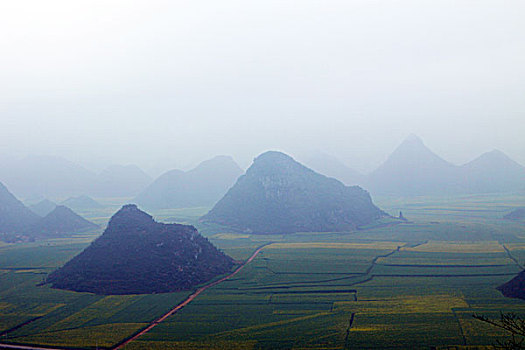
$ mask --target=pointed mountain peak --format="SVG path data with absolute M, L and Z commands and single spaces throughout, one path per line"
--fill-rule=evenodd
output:
M 73 209 L 74 210 L 93 209 L 100 208 L 104 207 L 102 205 L 90 197 L 86 195 L 83 195 L 75 197 L 71 197 L 61 203 L 61 204 Z
M 85 224 L 85 227 L 95 227 L 98 226 L 88 221 L 76 213 L 71 209 L 66 206 L 62 205 L 56 205 L 56 207 L 48 214 L 43 218 L 39 224 L 41 226 L 43 221 L 47 224 L 53 220 L 57 220 L 57 225 L 64 225 L 68 220 L 71 225 L 75 220 L 75 223 L 79 223 Z M 74 224 L 71 228 L 73 230 L 76 228 Z
M 47 199 L 44 199 L 39 202 L 35 204 L 30 206 L 29 209 L 33 211 L 33 212 L 42 217 L 46 216 L 47 215 L 55 209 L 57 205 L 53 202 Z
M 399 166 L 403 167 L 412 166 L 420 166 L 425 163 L 439 164 L 440 166 L 451 167 L 452 165 L 437 155 L 425 145 L 419 137 L 413 134 L 411 134 L 397 147 L 387 159 L 386 161 L 380 168 L 385 166 Z
M 497 149 L 492 149 L 494 150 L 485 153 L 480 156 L 481 157 L 497 160 L 502 160 L 515 162 L 512 159 L 503 152 Z
M 303 176 L 306 174 L 314 174 L 314 171 L 300 163 L 290 156 L 282 152 L 276 151 L 267 151 L 256 157 L 251 165 L 246 172 L 246 175 L 258 177 L 264 177 L 269 176 L 279 178 L 294 178 Z M 321 176 L 325 176 L 318 174 Z
M 317 173 L 301 164 L 282 152 L 270 151 L 258 156 L 245 174 L 238 179 L 236 183 L 202 220 L 228 226 L 238 231 L 261 233 L 327 232 L 339 232 L 355 230 L 358 226 L 370 223 L 384 216 L 383 212 L 373 204 L 369 194 L 359 187 L 347 187 L 337 180 Z
M 112 216 L 108 224 L 108 228 L 116 226 L 134 226 L 154 224 L 155 222 L 152 216 L 139 209 L 136 204 L 127 204 L 122 207 L 119 211 Z
M 402 144 L 408 144 L 419 145 L 424 146 L 424 143 L 422 139 L 418 136 L 414 134 L 411 134 L 407 137 L 406 137 Z
M 276 151 L 267 151 L 256 157 L 248 171 L 253 172 L 262 169 L 266 172 L 279 170 L 280 171 L 287 169 L 291 167 L 309 169 L 304 166 L 296 161 L 290 156 L 282 152 Z
M 272 151 L 267 151 L 261 154 L 254 159 L 254 162 L 268 160 L 277 160 L 290 161 L 294 161 L 292 157 L 284 153 L 279 151 L 275 151 L 271 150 Z
M 136 197 L 134 201 L 144 208 L 151 209 L 183 208 L 196 207 L 211 206 L 219 200 L 235 182 L 240 175 L 244 172 L 234 160 L 229 156 L 218 156 L 200 163 L 197 167 L 185 172 L 180 170 L 172 170 L 163 174 L 158 178 Z
M 72 211 L 74 210 L 72 210 L 66 206 L 62 205 L 56 205 L 55 209 L 49 214 L 61 214 L 59 215 L 66 214 L 73 214 L 78 215 Z
M 510 159 L 506 154 L 501 151 L 497 149 L 493 149 L 493 150 L 486 152 L 482 154 L 474 160 L 480 159 L 495 160 L 501 160 L 505 159 L 506 160 L 510 160 Z
M 52 237 L 95 229 L 99 226 L 85 219 L 66 206 L 58 205 L 52 211 L 33 225 L 31 231 L 35 236 Z
M 217 162 L 221 163 L 228 162 L 235 162 L 232 156 L 226 155 L 218 155 L 214 157 L 201 163 L 201 164 L 207 162 Z
M 419 137 L 413 134 L 411 134 L 399 145 L 389 157 L 386 162 L 397 162 L 406 165 L 405 163 L 421 165 L 422 162 L 425 163 L 431 162 L 443 166 L 450 167 L 452 165 L 437 155 L 425 145 Z
M 423 140 L 414 134 L 411 134 L 400 143 L 398 147 L 394 150 L 393 154 L 400 153 L 434 153 L 424 144 Z
M 188 172 L 209 171 L 215 171 L 223 169 L 230 171 L 236 171 L 243 172 L 239 166 L 231 156 L 223 155 L 219 155 L 212 158 L 199 163 L 196 167 Z

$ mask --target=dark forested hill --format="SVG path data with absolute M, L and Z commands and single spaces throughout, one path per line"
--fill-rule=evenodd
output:
M 508 297 L 515 298 L 525 299 L 525 271 L 523 271 L 511 280 L 500 286 L 498 288 L 504 296 Z
M 151 216 L 140 210 L 134 205 L 125 205 L 111 219 L 104 233 L 82 252 L 59 269 L 49 275 L 46 281 L 56 288 L 101 294 L 126 294 L 159 293 L 187 290 L 216 276 L 230 271 L 234 264 L 232 259 L 218 250 L 192 226 L 186 225 L 156 223 Z

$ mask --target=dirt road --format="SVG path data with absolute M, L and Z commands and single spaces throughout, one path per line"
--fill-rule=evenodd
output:
M 217 285 L 230 278 L 236 275 L 243 268 L 252 261 L 259 254 L 262 249 L 272 243 L 266 243 L 255 250 L 249 258 L 241 265 L 234 271 L 230 274 L 216 281 L 210 283 L 198 289 L 182 302 L 172 309 L 167 313 L 149 324 L 149 326 L 134 335 L 130 338 L 122 342 L 116 346 L 111 349 L 116 350 L 122 349 L 126 345 L 147 333 L 156 326 L 177 312 L 192 301 L 199 295 L 206 290 Z
M 198 289 L 182 302 L 176 306 L 167 313 L 152 322 L 144 329 L 113 347 L 112 350 L 122 349 L 126 345 L 148 332 L 157 325 L 165 320 L 187 305 L 203 292 L 208 289 L 215 286 L 224 281 L 236 275 L 243 268 L 252 261 L 261 251 L 265 247 L 272 243 L 266 243 L 255 250 L 249 258 L 245 261 L 230 274 L 216 281 L 210 283 Z M 18 345 L 4 344 L 0 343 L 0 349 L 9 349 L 32 350 L 63 350 L 66 348 L 57 349 L 57 348 L 26 345 Z

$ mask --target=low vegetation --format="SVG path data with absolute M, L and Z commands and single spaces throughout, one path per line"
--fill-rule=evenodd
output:
M 125 349 L 350 349 L 354 348 L 381 349 L 387 344 L 394 349 L 474 349 L 493 349 L 497 342 L 510 339 L 507 331 L 473 318 L 473 314 L 483 315 L 492 320 L 498 320 L 501 312 L 525 315 L 525 303 L 522 299 L 506 298 L 496 288 L 519 274 L 524 259 L 525 229 L 521 224 L 504 220 L 500 214 L 508 202 L 489 199 L 485 208 L 493 208 L 494 212 L 488 211 L 485 220 L 489 230 L 478 224 L 479 212 L 467 212 L 461 221 L 429 223 L 429 200 L 402 208 L 405 217 L 416 218 L 413 222 L 346 233 L 306 233 L 274 235 L 236 234 L 208 226 L 210 240 L 235 259 L 245 259 L 263 242 L 273 242 L 235 277 L 207 290 L 180 311 L 129 345 Z M 143 295 L 123 295 L 105 296 L 52 289 L 47 286 L 37 286 L 45 276 L 80 252 L 89 243 L 89 234 L 62 239 L 0 247 L 0 324 L 3 342 L 86 348 L 111 347 L 139 330 L 186 298 L 190 292 Z M 176 216 L 197 225 L 199 212 L 178 210 L 160 212 L 159 219 Z M 398 208 L 399 204 L 389 204 L 385 201 L 384 208 Z M 442 210 L 436 210 L 434 215 L 440 217 Z M 449 207 L 461 208 L 458 202 Z

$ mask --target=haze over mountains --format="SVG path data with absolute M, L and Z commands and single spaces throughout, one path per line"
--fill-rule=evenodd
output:
M 465 190 L 471 193 L 506 192 L 525 189 L 525 168 L 510 158 L 502 152 L 498 150 L 495 150 L 485 153 L 465 165 L 461 166 L 460 171 L 462 178 L 461 184 Z
M 136 202 L 147 208 L 156 209 L 207 206 L 215 204 L 243 172 L 231 157 L 219 156 L 203 162 L 190 171 L 170 170 L 154 180 L 136 166 L 111 166 L 97 174 L 63 158 L 44 156 L 33 156 L 20 159 L 1 159 L 0 180 L 21 198 L 28 199 L 32 202 L 46 198 L 60 201 L 67 197 L 85 195 L 96 197 L 136 197 Z M 318 152 L 304 157 L 305 164 L 321 174 L 338 179 L 347 185 L 360 185 L 374 195 L 415 196 L 420 195 L 445 195 L 525 191 L 525 168 L 498 150 L 490 151 L 463 165 L 456 165 L 446 161 L 432 151 L 416 135 L 411 135 L 400 144 L 379 167 L 367 175 L 360 174 L 333 156 Z
M 59 157 L 49 156 L 31 156 L 20 159 L 12 158 L 1 158 L 0 181 L 4 182 L 14 193 L 23 198 L 50 198 L 55 199 L 86 194 L 105 197 L 134 196 L 141 191 L 152 181 L 151 177 L 135 166 L 110 166 L 98 174 L 68 160 Z
M 374 194 L 409 196 L 416 195 L 430 195 L 484 193 L 514 191 L 521 191 L 525 189 L 525 168 L 515 162 L 499 151 L 487 152 L 476 159 L 461 166 L 454 165 L 441 158 L 425 146 L 422 140 L 415 135 L 411 135 L 401 143 L 382 165 L 370 174 L 365 181 L 365 186 Z
M 172 170 L 165 173 L 158 178 L 140 194 L 135 198 L 135 202 L 146 208 L 153 209 L 178 208 L 206 206 L 211 206 L 217 202 L 229 189 L 243 172 L 242 170 L 232 158 L 228 156 L 218 156 L 203 162 L 193 169 L 186 172 L 179 170 Z
M 29 233 L 34 236 L 45 237 L 54 237 L 91 230 L 97 229 L 98 226 L 78 215 L 69 208 L 65 206 L 59 205 L 51 212 L 37 221 L 31 228 Z
M 351 231 L 362 225 L 368 224 L 387 215 L 373 204 L 368 192 L 357 186 L 347 187 L 338 180 L 321 175 L 297 162 L 289 156 L 281 152 L 269 151 L 257 157 L 246 173 L 238 179 L 236 183 L 202 220 L 227 226 L 243 232 L 264 233 L 323 232 L 338 231 Z
M 349 186 L 363 183 L 365 179 L 365 175 L 349 167 L 332 155 L 320 152 L 316 152 L 310 156 L 305 158 L 302 163 L 313 170 L 321 173 L 326 176 L 335 178 Z
M 36 214 L 42 217 L 45 216 L 50 213 L 56 208 L 57 204 L 47 199 L 45 199 L 35 204 L 29 206 L 28 208 Z
M 98 209 L 103 207 L 102 205 L 90 197 L 86 195 L 83 195 L 75 197 L 71 197 L 62 202 L 61 204 L 66 206 L 75 210 L 83 210 Z
M 443 159 L 428 148 L 418 136 L 410 135 L 398 146 L 380 166 L 367 175 L 362 175 L 330 156 L 317 156 L 308 160 L 308 164 L 315 170 L 327 176 L 335 177 L 347 184 L 358 184 L 369 190 L 372 195 L 413 196 L 426 195 L 459 195 L 464 194 L 514 192 L 525 190 L 525 168 L 498 150 L 490 151 L 463 165 L 455 165 Z
M 366 183 L 368 187 L 373 193 L 399 195 L 440 194 L 444 191 L 455 190 L 459 190 L 456 175 L 456 167 L 452 164 L 447 162 L 428 149 L 417 136 L 411 135 L 401 143 L 387 159 L 387 160 L 368 176 Z
M 133 196 L 139 193 L 154 180 L 141 169 L 135 165 L 129 165 L 125 166 L 121 165 L 113 165 L 108 167 L 99 174 L 97 178 L 97 185 L 92 194 L 95 196 L 112 196 L 116 197 L 125 196 Z
M 50 274 L 46 281 L 56 288 L 100 294 L 124 294 L 163 293 L 189 289 L 216 276 L 230 271 L 234 263 L 232 259 L 218 250 L 191 225 L 167 224 L 155 222 L 151 216 L 140 210 L 134 205 L 124 205 L 110 220 L 105 232 L 82 252 L 67 263 L 61 268 Z
M 25 232 L 35 223 L 41 218 L 29 209 L 20 201 L 0 182 L 0 233 L 18 233 Z
M 55 237 L 98 228 L 97 226 L 81 217 L 70 209 L 64 206 L 57 206 L 50 212 L 45 215 L 39 216 L 27 207 L 20 201 L 0 182 L 0 234 L 5 236 L 2 238 L 12 241 L 16 240 L 16 236 L 22 236 L 36 238 Z

